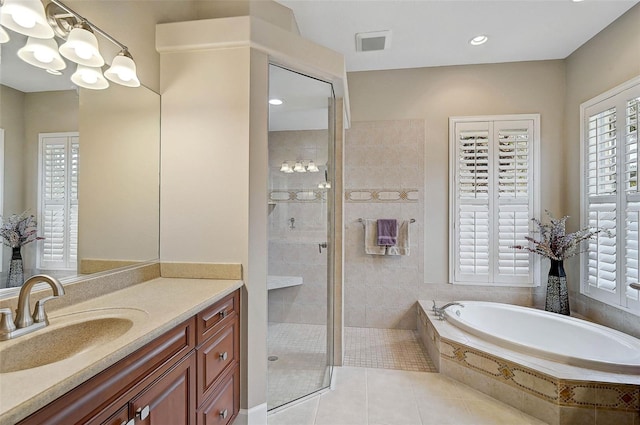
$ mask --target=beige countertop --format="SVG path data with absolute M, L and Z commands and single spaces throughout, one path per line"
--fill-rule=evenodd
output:
M 25 347 L 24 356 L 38 356 L 37 350 L 27 349 L 38 345 L 28 341 L 48 331 L 73 324 L 103 318 L 122 318 L 132 322 L 132 326 L 121 335 L 60 361 L 24 370 L 0 374 L 0 425 L 11 425 L 24 418 L 128 355 L 140 348 L 208 306 L 242 286 L 242 282 L 232 280 L 158 278 L 57 310 L 49 314 L 50 325 L 46 328 L 8 341 L 0 341 L 0 363 L 3 351 L 16 350 L 13 346 L 20 343 Z

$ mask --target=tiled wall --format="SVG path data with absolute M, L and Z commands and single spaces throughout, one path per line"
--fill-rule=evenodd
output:
M 303 285 L 270 290 L 268 296 L 269 303 L 268 310 L 270 322 L 302 323 L 307 324 L 324 324 L 327 320 L 327 250 L 319 251 L 318 244 L 327 242 L 327 213 L 326 190 L 318 189 L 318 184 L 324 181 L 324 173 L 328 156 L 327 147 L 328 134 L 326 130 L 269 132 L 270 197 L 268 264 L 268 276 L 289 276 L 302 277 Z M 319 166 L 320 172 L 294 173 L 286 174 L 279 171 L 282 161 L 307 160 L 311 159 Z
M 416 323 L 414 306 L 424 284 L 423 241 L 423 224 L 424 198 L 423 194 L 425 125 L 423 120 L 402 120 L 374 122 L 354 122 L 347 132 L 345 144 L 345 213 L 344 217 L 345 229 L 344 300 L 345 326 L 383 328 L 415 329 Z M 368 255 L 364 253 L 364 228 L 359 218 L 369 219 L 392 218 L 403 220 L 416 219 L 409 227 L 410 247 L 410 256 L 390 256 Z
M 544 305 L 544 288 L 502 288 L 475 286 L 453 285 L 436 278 L 425 269 L 425 258 L 442 246 L 441 240 L 431 245 L 425 242 L 425 233 L 433 224 L 429 216 L 425 217 L 426 194 L 435 187 L 442 187 L 442 182 L 424 181 L 429 167 L 443 167 L 429 153 L 429 143 L 447 144 L 448 140 L 428 140 L 425 120 L 396 120 L 392 121 L 369 121 L 353 122 L 346 135 L 345 148 L 345 237 L 344 292 L 345 326 L 387 328 L 415 329 L 416 323 L 413 307 L 417 300 L 432 300 L 449 301 L 459 299 L 503 302 L 524 305 Z M 391 257 L 364 254 L 364 229 L 358 218 L 380 218 L 417 219 L 410 227 L 411 251 L 409 257 Z M 430 203 L 429 210 L 437 209 L 442 216 L 448 215 L 448 205 Z

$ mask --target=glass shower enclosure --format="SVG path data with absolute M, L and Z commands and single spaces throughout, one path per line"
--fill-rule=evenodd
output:
M 269 80 L 269 194 L 268 297 L 268 410 L 274 409 L 328 387 L 331 381 L 333 358 L 333 205 L 332 196 L 334 141 L 334 92 L 331 84 L 275 65 L 270 65 Z

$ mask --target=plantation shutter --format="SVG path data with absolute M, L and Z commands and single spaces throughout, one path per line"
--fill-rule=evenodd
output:
M 534 119 L 526 119 L 474 121 L 463 118 L 454 118 L 451 125 L 452 139 L 452 190 L 452 227 L 450 265 L 452 283 L 514 285 L 532 285 L 533 279 L 532 256 L 525 251 L 516 250 L 511 246 L 528 244 L 524 238 L 528 235 L 536 204 L 534 186 L 534 148 Z
M 458 203 L 456 248 L 457 248 L 456 280 L 468 282 L 489 282 L 490 274 L 489 250 L 490 224 L 489 199 L 491 182 L 490 175 L 490 162 L 489 123 L 461 123 L 456 126 L 457 156 L 457 193 Z
M 602 232 L 588 242 L 588 249 L 583 258 L 582 291 L 591 297 L 612 305 L 616 305 L 640 311 L 640 293 L 628 285 L 638 282 L 640 275 L 640 193 L 638 189 L 638 130 L 640 95 L 640 83 L 612 95 L 604 96 L 600 100 L 583 107 L 584 181 L 583 188 L 586 225 L 610 230 L 613 237 L 609 238 Z
M 41 269 L 72 269 L 76 268 L 77 248 L 78 197 L 78 160 L 79 146 L 77 134 L 70 133 L 40 134 L 40 186 L 39 221 L 40 233 L 45 239 L 40 242 L 38 252 L 38 262 L 37 267 Z
M 514 283 L 523 283 L 532 282 L 532 267 L 530 267 L 531 255 L 525 251 L 512 249 L 516 245 L 528 246 L 528 241 L 524 238 L 529 235 L 533 208 L 533 174 L 532 158 L 533 154 L 532 143 L 533 130 L 531 121 L 494 122 L 494 139 L 497 144 L 497 164 L 495 176 L 496 181 L 495 202 L 495 207 L 497 211 L 495 224 L 498 236 L 494 242 L 494 248 L 498 256 L 498 263 L 497 272 L 494 278 L 495 282 Z
M 640 96 L 627 100 L 625 114 L 625 194 L 626 200 L 625 243 L 625 274 L 624 305 L 640 310 L 640 291 L 630 288 L 629 284 L 640 282 L 639 275 L 640 253 L 639 249 L 640 239 L 639 223 L 640 219 L 640 192 L 638 186 L 638 125 L 640 121 Z

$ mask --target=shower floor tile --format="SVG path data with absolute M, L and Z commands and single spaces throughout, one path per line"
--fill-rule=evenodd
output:
M 326 326 L 318 325 L 283 323 L 272 323 L 268 326 L 268 408 L 272 409 L 309 394 L 329 385 L 329 370 L 327 366 L 326 345 Z M 362 328 L 345 327 L 345 343 L 344 366 L 350 366 L 423 372 L 435 372 L 435 367 L 419 341 L 416 331 L 406 330 Z
M 413 330 L 385 329 L 367 328 L 345 327 L 345 333 L 344 366 L 389 369 L 424 372 L 437 372 L 434 365 L 418 338 L 417 331 Z
M 294 324 L 290 323 L 268 323 L 268 409 L 274 408 L 307 395 L 329 385 L 326 349 L 326 326 L 322 325 Z

